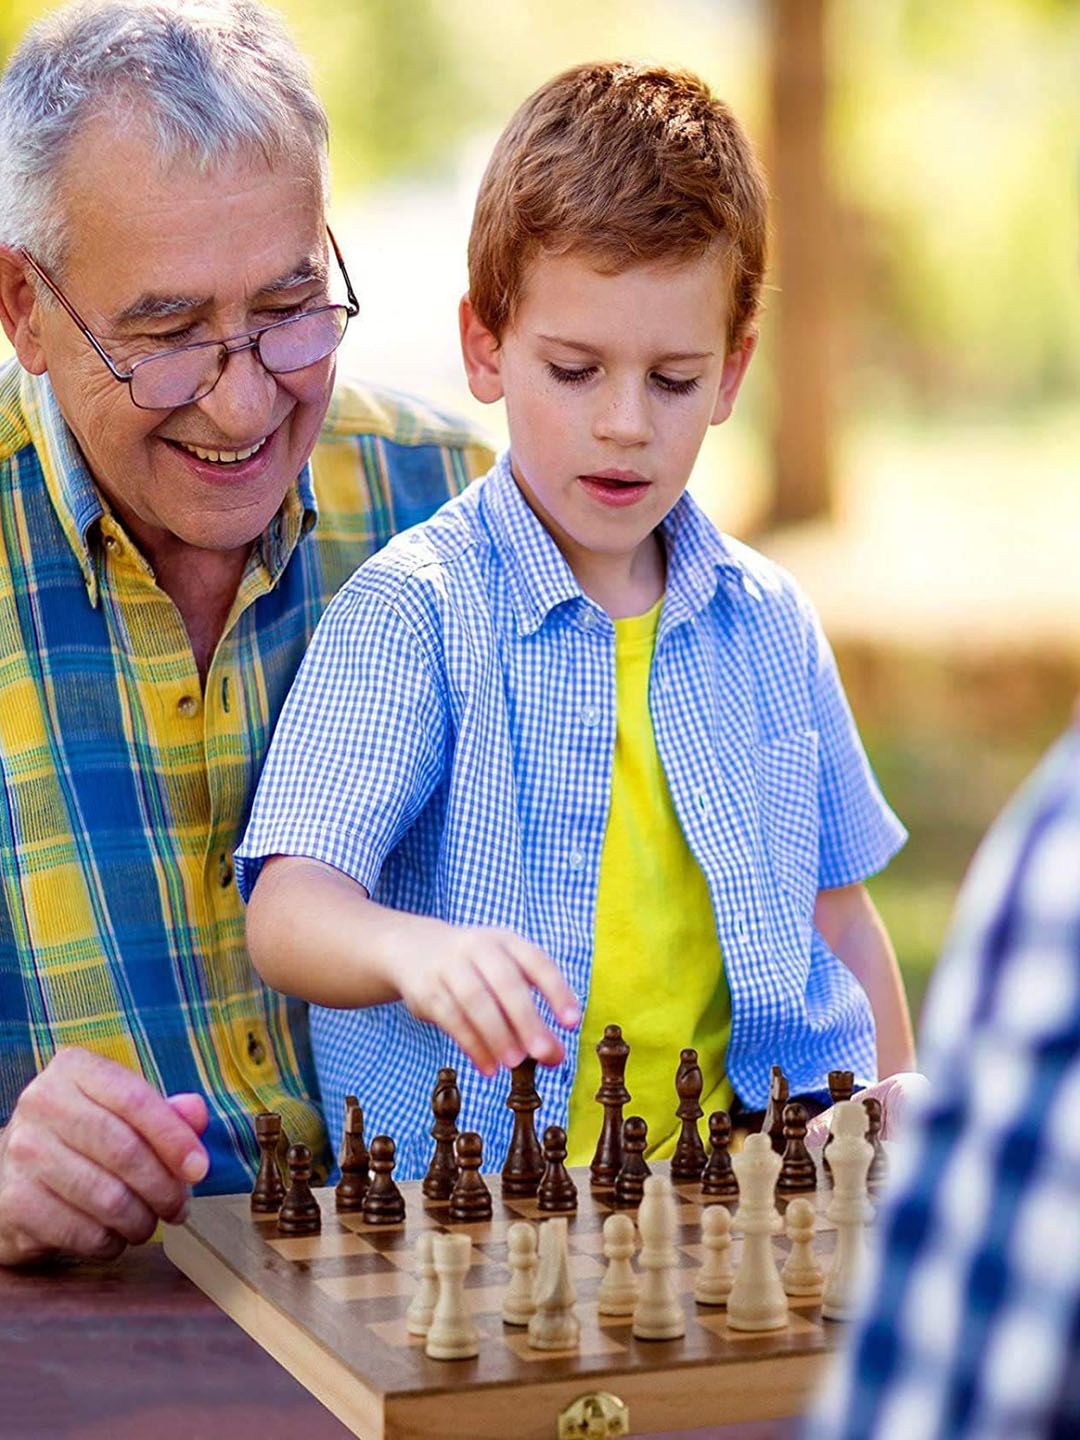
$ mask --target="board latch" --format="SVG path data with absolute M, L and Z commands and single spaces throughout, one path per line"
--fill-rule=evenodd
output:
M 627 1436 L 630 1432 L 629 1407 L 618 1397 L 608 1392 L 594 1392 L 579 1397 L 559 1414 L 557 1440 L 607 1440 L 611 1437 Z

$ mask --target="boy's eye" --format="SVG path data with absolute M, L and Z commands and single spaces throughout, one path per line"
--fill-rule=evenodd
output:
M 653 372 L 653 382 L 664 392 L 673 395 L 685 395 L 691 393 L 699 387 L 699 378 L 678 379 L 664 375 L 659 372 Z
M 580 384 L 592 377 L 596 371 L 596 366 L 588 366 L 577 369 L 571 369 L 560 366 L 552 362 L 548 362 L 547 367 L 549 374 L 559 383 L 570 385 Z

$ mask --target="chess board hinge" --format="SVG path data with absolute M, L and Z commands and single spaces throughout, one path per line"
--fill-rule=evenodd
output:
M 629 1408 L 620 1398 L 608 1392 L 592 1392 L 579 1397 L 561 1412 L 558 1419 L 557 1440 L 606 1440 L 610 1437 L 627 1436 L 630 1432 Z

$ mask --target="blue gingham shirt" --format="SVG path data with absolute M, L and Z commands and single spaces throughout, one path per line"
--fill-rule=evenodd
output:
M 1080 806 L 1080 731 L 1062 740 L 990 834 L 966 884 L 950 943 L 935 978 L 920 1048 L 933 1090 L 907 1143 L 886 1211 L 875 1228 L 865 1307 L 807 1429 L 807 1440 L 1070 1440 L 1080 1435 Z
M 426 523 L 394 540 L 352 577 L 322 620 L 280 719 L 237 861 L 242 894 L 249 894 L 262 859 L 279 852 L 327 862 L 356 879 L 382 904 L 463 924 L 509 927 L 527 936 L 557 961 L 585 1011 L 592 959 L 595 903 L 610 791 L 616 717 L 614 627 L 601 607 L 584 595 L 557 546 L 527 505 L 505 458 Z M 822 1088 L 829 1068 L 852 1068 L 863 1081 L 875 1075 L 874 1025 L 865 992 L 812 928 L 816 891 L 861 880 L 884 864 L 905 838 L 869 770 L 829 650 L 810 607 L 783 571 L 719 533 L 685 493 L 661 525 L 669 570 L 649 686 L 657 747 L 689 846 L 708 880 L 733 1008 L 727 1074 L 745 1104 L 765 1105 L 770 1064 L 781 1063 L 795 1092 Z M 400 1002 L 354 1012 L 311 1009 L 312 1038 L 330 1132 L 340 1135 L 343 1096 L 354 1091 L 364 1104 L 368 1132 L 394 1135 L 402 1177 L 423 1174 L 431 1151 L 429 1095 L 439 1066 L 456 1065 L 463 1096 L 462 1125 L 484 1135 L 488 1166 L 500 1165 L 512 1129 L 505 1074 L 486 1081 L 442 1031 L 414 1019 Z M 543 1001 L 540 1011 L 566 1044 L 566 1062 L 541 1075 L 542 1124 L 564 1123 L 577 1062 L 577 1032 L 560 1030 Z

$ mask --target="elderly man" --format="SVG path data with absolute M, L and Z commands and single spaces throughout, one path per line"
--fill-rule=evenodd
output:
M 333 386 L 335 352 L 357 304 L 342 258 L 326 226 L 326 120 L 301 61 L 273 15 L 252 0 L 109 0 L 56 13 L 26 37 L 0 82 L 0 318 L 18 359 L 0 371 L 0 1124 L 0 1264 L 17 1264 L 60 1252 L 109 1257 L 182 1215 L 189 1187 L 241 1190 L 252 1176 L 251 1112 L 280 1110 L 288 1136 L 326 1152 L 301 1007 L 261 987 L 248 963 L 230 856 L 280 705 L 323 607 L 348 573 L 399 527 L 419 520 L 490 461 L 462 427 L 398 398 Z

